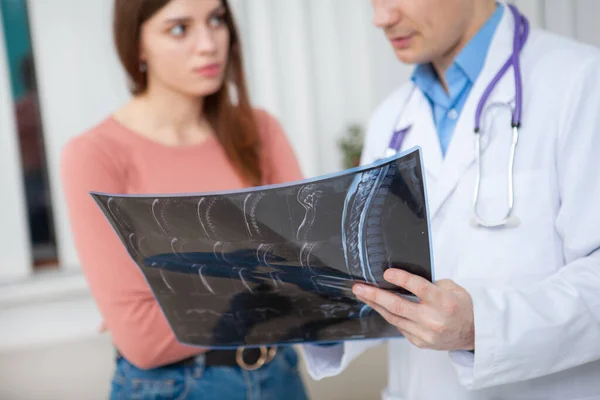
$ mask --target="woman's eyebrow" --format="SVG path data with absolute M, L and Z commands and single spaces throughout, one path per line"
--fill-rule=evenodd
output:
M 186 16 L 179 16 L 181 17 L 176 17 L 168 18 L 164 23 L 169 25 L 177 23 L 188 23 L 192 21 L 193 19 L 192 17 Z

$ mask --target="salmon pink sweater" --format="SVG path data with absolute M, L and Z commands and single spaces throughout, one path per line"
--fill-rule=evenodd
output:
M 92 129 L 71 140 L 62 152 L 61 175 L 74 241 L 85 277 L 104 321 L 104 326 L 111 334 L 114 345 L 133 364 L 145 370 L 177 361 L 199 353 L 201 349 L 183 345 L 177 341 L 138 267 L 130 257 L 88 192 L 93 191 L 122 194 L 186 193 L 237 189 L 245 187 L 216 138 L 211 137 L 196 145 L 170 147 L 153 141 L 125 127 L 111 116 Z M 301 179 L 302 175 L 296 157 L 278 122 L 264 111 L 256 111 L 262 142 L 262 163 L 265 184 L 281 183 Z

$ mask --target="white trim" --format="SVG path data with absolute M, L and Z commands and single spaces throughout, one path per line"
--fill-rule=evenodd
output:
M 3 33 L 2 16 L 0 11 L 0 60 L 0 88 L 6 88 L 0 90 L 0 181 L 3 193 L 0 206 L 0 253 L 3 257 L 0 261 L 0 282 L 5 280 L 26 277 L 31 273 L 32 261 L 30 251 L 29 229 L 27 225 L 28 217 L 27 213 L 18 136 L 14 112 L 14 106 L 11 94 L 8 61 Z
M 81 272 L 49 272 L 45 273 L 37 273 L 31 277 L 18 281 L 7 283 L 0 285 L 0 311 L 20 306 L 72 298 L 89 295 L 87 284 Z
M 90 293 L 83 275 L 79 272 L 38 273 L 33 277 L 22 281 L 0 286 L 0 353 L 4 351 L 10 351 L 38 346 L 54 344 L 75 340 L 99 336 L 102 320 L 101 316 Z
M 90 295 L 84 295 L 73 298 L 27 304 L 0 310 L 0 352 L 29 348 L 33 346 L 39 346 L 48 345 L 97 336 L 100 335 L 101 317 Z

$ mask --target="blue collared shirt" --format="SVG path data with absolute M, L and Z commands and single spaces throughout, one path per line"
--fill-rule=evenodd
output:
M 461 112 L 472 87 L 483 67 L 492 39 L 503 14 L 504 8 L 503 4 L 498 4 L 496 11 L 464 48 L 460 52 L 451 66 L 447 69 L 445 76 L 448 87 L 449 93 L 445 92 L 431 64 L 421 64 L 416 67 L 411 79 L 416 86 L 420 88 L 430 103 L 443 155 L 445 155 Z

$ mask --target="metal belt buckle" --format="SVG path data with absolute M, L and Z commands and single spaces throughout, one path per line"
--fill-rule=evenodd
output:
M 246 349 L 245 347 L 239 347 L 236 352 L 236 361 L 239 366 L 245 370 L 252 371 L 260 368 L 271 361 L 275 356 L 277 352 L 277 348 L 273 347 L 268 349 L 266 346 L 260 346 L 260 351 L 261 353 L 259 359 L 255 363 L 251 364 L 246 363 L 244 359 L 244 353 Z

